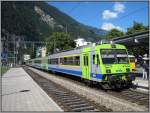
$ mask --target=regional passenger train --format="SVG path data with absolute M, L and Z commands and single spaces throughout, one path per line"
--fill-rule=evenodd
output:
M 49 71 L 58 72 L 66 74 L 68 74 L 71 76 L 77 76 L 85 80 L 93 82 L 98 83 L 103 86 L 108 86 L 112 88 L 119 88 L 123 86 L 131 85 L 133 80 L 135 79 L 134 75 L 131 74 L 132 70 L 130 66 L 130 63 L 127 50 L 125 46 L 124 45 L 116 44 L 100 44 L 94 46 L 81 48 L 79 49 L 70 50 L 49 55 L 50 56 L 45 57 L 28 60 L 27 63 L 29 65 L 36 68 Z

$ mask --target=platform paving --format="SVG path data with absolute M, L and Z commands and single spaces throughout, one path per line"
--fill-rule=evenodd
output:
M 133 81 L 133 85 L 134 84 L 140 89 L 149 90 L 149 80 L 144 80 L 144 79 L 140 77 L 136 77 L 135 81 Z
M 2 111 L 63 111 L 40 87 L 38 85 L 22 68 L 12 68 L 6 72 L 2 77 Z

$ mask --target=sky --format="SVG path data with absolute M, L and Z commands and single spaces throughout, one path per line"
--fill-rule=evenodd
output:
M 79 22 L 83 24 L 98 28 L 99 30 L 100 28 L 108 31 L 114 28 L 118 29 L 125 32 L 128 30 L 126 29 L 130 27 L 133 25 L 133 21 L 136 21 L 141 23 L 146 26 L 148 25 L 148 2 L 48 2 L 48 4 L 52 5 L 59 9 L 61 11 L 65 13 L 73 18 Z

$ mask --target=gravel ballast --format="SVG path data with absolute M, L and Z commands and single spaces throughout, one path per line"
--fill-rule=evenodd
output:
M 83 86 L 80 85 L 67 80 L 61 78 L 57 76 L 52 75 L 30 67 L 29 69 L 30 69 L 36 73 L 37 73 L 41 76 L 46 78 L 64 87 L 72 91 L 84 96 L 89 99 L 93 101 L 95 101 L 95 102 L 107 107 L 108 109 L 112 109 L 114 111 L 148 111 L 148 109 L 146 107 L 137 105 L 137 104 L 126 101 L 127 100 L 120 99 L 111 95 L 107 94 L 107 92 L 101 92 L 96 90 L 89 87 Z

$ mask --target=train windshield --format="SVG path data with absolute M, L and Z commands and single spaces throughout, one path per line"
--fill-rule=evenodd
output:
M 125 49 L 101 49 L 101 52 L 100 50 L 103 64 L 127 64 L 128 62 L 128 57 L 127 53 Z

